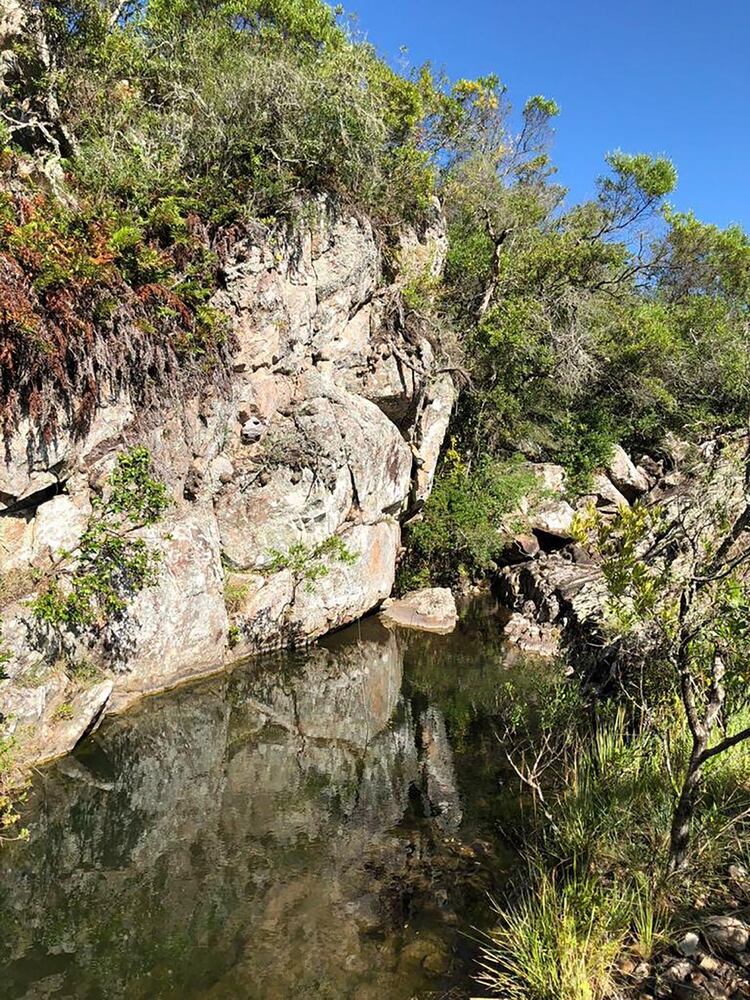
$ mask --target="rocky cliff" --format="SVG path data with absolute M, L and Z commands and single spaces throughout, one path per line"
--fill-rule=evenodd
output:
M 428 494 L 455 395 L 450 375 L 440 367 L 428 337 L 393 319 L 393 304 L 405 275 L 439 273 L 446 245 L 438 217 L 425 234 L 404 233 L 398 257 L 402 276 L 387 282 L 377 241 L 368 222 L 318 203 L 309 220 L 284 237 L 250 233 L 234 242 L 212 305 L 227 316 L 231 328 L 223 377 L 197 379 L 177 392 L 154 393 L 148 406 L 139 383 L 152 377 L 147 356 L 138 379 L 123 378 L 121 370 L 98 382 L 98 399 L 82 433 L 61 409 L 53 433 L 42 434 L 23 413 L 6 440 L 0 475 L 0 566 L 6 679 L 0 681 L 0 710 L 40 753 L 67 750 L 100 714 L 137 696 L 266 648 L 309 640 L 362 616 L 391 593 L 400 545 L 402 514 Z M 148 543 L 160 552 L 158 581 L 135 596 L 117 620 L 84 642 L 74 637 L 64 665 L 54 639 L 32 619 L 27 600 L 62 551 L 75 552 L 102 484 L 123 449 L 144 444 L 173 499 L 164 522 L 143 531 Z M 312 554 L 334 537 L 348 558 L 331 558 L 313 587 L 283 557 L 293 546 Z M 82 663 L 88 679 L 83 687 L 75 672 Z
M 504 635 L 526 651 L 555 656 L 564 647 L 578 670 L 593 666 L 598 673 L 603 664 L 626 669 L 627 658 L 618 632 L 608 627 L 610 599 L 600 553 L 595 546 L 580 544 L 581 524 L 575 525 L 576 517 L 598 516 L 605 525 L 637 501 L 640 510 L 658 514 L 637 541 L 638 560 L 650 569 L 671 567 L 671 577 L 662 576 L 662 585 L 677 593 L 681 580 L 689 579 L 703 553 L 715 548 L 729 524 L 736 520 L 747 504 L 747 434 L 733 431 L 695 445 L 668 435 L 659 456 L 643 455 L 637 467 L 621 447 L 615 448 L 608 464 L 592 476 L 587 495 L 576 497 L 567 495 L 567 477 L 563 467 L 547 464 L 531 466 L 544 489 L 542 495 L 520 521 L 525 529 L 507 548 L 505 563 L 493 579 L 499 597 L 512 613 Z M 640 635 L 641 651 L 653 641 L 647 629 Z

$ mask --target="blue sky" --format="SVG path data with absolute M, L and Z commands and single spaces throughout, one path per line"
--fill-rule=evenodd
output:
M 413 65 L 428 60 L 455 79 L 497 71 L 517 106 L 536 92 L 555 98 L 561 107 L 553 153 L 561 180 L 576 201 L 591 195 L 606 151 L 665 153 L 675 162 L 680 184 L 670 200 L 679 210 L 693 210 L 702 220 L 724 226 L 736 221 L 750 232 L 750 0 L 497 0 L 349 0 L 344 7 L 358 15 L 360 31 L 392 62 L 398 62 L 400 45 L 406 46 Z

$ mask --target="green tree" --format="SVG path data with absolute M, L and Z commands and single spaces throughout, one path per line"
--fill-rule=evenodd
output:
M 732 718 L 746 701 L 750 669 L 750 446 L 738 460 L 741 489 L 732 494 L 729 480 L 719 475 L 716 467 L 696 478 L 691 499 L 668 506 L 623 508 L 611 523 L 593 513 L 581 522 L 581 538 L 588 538 L 600 555 L 608 590 L 612 632 L 622 643 L 621 655 L 625 662 L 649 661 L 652 674 L 664 671 L 666 684 L 679 695 L 690 736 L 690 749 L 677 790 L 669 849 L 671 867 L 682 870 L 689 861 L 690 832 L 706 762 L 750 738 L 750 727 L 733 728 Z

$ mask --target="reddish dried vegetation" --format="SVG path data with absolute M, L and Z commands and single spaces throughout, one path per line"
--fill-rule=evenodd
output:
M 225 326 L 185 284 L 186 295 L 168 285 L 186 272 L 200 237 L 196 220 L 189 240 L 166 250 L 145 242 L 127 247 L 131 256 L 140 252 L 155 273 L 152 280 L 138 280 L 137 263 L 131 268 L 116 240 L 116 222 L 67 212 L 45 195 L 0 194 L 0 418 L 6 442 L 23 414 L 49 440 L 59 424 L 61 412 L 79 434 L 85 430 L 100 397 L 126 391 L 137 406 L 146 407 L 162 403 L 189 385 L 192 391 L 204 380 L 224 375 L 228 348 Z

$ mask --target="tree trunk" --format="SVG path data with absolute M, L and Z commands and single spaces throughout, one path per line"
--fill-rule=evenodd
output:
M 693 747 L 687 771 L 673 816 L 670 838 L 669 857 L 669 867 L 671 871 L 683 870 L 687 864 L 691 828 L 702 771 L 704 745 L 696 741 Z

